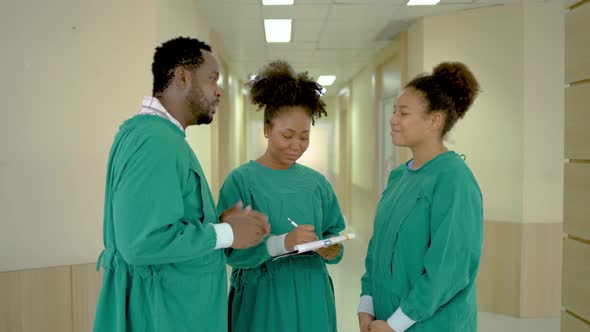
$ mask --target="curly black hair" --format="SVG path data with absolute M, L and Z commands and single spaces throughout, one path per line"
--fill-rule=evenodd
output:
M 159 96 L 168 86 L 172 79 L 175 68 L 179 66 L 185 67 L 189 69 L 196 69 L 204 62 L 202 50 L 211 52 L 211 47 L 207 44 L 195 38 L 182 37 L 178 37 L 164 43 L 160 46 L 156 48 L 152 65 L 152 71 L 154 80 L 152 92 L 153 96 Z
M 425 103 L 427 112 L 441 112 L 445 114 L 445 122 L 442 134 L 444 135 L 450 131 L 458 119 L 463 118 L 471 106 L 480 91 L 480 87 L 478 82 L 473 74 L 465 64 L 458 62 L 443 62 L 436 66 L 433 71 L 432 75 L 422 75 L 415 78 L 405 86 L 417 90 Z
M 297 73 L 294 70 L 287 62 L 279 60 L 271 62 L 262 68 L 248 84 L 250 91 L 250 98 L 253 104 L 257 105 L 259 110 L 264 108 L 264 124 L 271 124 L 272 119 L 282 112 L 284 106 L 299 106 L 303 107 L 312 120 L 312 125 L 315 124 L 315 119 L 327 114 L 325 107 L 326 105 L 321 98 L 322 87 L 309 76 L 307 72 Z

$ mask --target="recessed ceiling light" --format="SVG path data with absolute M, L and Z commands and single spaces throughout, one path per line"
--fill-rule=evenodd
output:
M 439 3 L 441 1 L 439 0 L 409 0 L 407 3 L 408 6 L 413 6 L 430 5 L 435 5 Z
M 294 1 L 295 0 L 262 0 L 263 5 L 293 5 Z
M 271 43 L 286 43 L 290 42 L 291 38 L 292 19 L 265 19 L 264 22 L 266 42 Z
M 332 75 L 322 75 L 317 79 L 317 83 L 323 86 L 329 86 L 333 84 L 336 78 L 336 76 Z

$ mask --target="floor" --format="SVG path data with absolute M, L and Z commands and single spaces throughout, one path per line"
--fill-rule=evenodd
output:
M 343 260 L 340 264 L 333 266 L 328 266 L 330 271 L 334 284 L 338 317 L 338 332 L 358 332 L 358 325 L 356 316 L 356 312 L 360 291 L 360 277 L 364 271 L 364 258 L 366 253 L 367 239 L 357 238 L 346 243 L 347 247 Z M 538 319 L 520 319 L 512 317 L 480 312 L 478 331 L 483 332 L 560 332 L 560 322 L 559 318 Z

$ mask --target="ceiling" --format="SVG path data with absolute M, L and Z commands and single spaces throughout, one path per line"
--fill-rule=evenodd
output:
M 315 79 L 320 75 L 336 75 L 336 80 L 332 86 L 328 88 L 328 95 L 337 93 L 336 88 L 354 77 L 371 59 L 376 52 L 388 44 L 399 32 L 404 30 L 413 20 L 426 16 L 512 2 L 508 0 L 442 0 L 437 6 L 405 6 L 406 0 L 295 0 L 294 6 L 263 6 L 261 0 L 197 0 L 212 28 L 221 39 L 224 54 L 227 62 L 241 79 L 246 79 L 248 74 L 256 72 L 260 67 L 271 60 L 282 59 L 292 64 L 297 71 L 308 71 Z M 268 18 L 281 19 L 293 19 L 291 43 L 266 43 L 264 33 L 263 20 Z

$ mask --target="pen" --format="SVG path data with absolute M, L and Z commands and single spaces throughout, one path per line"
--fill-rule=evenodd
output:
M 295 227 L 298 227 L 298 224 L 294 222 L 291 218 L 287 218 L 290 223 Z

